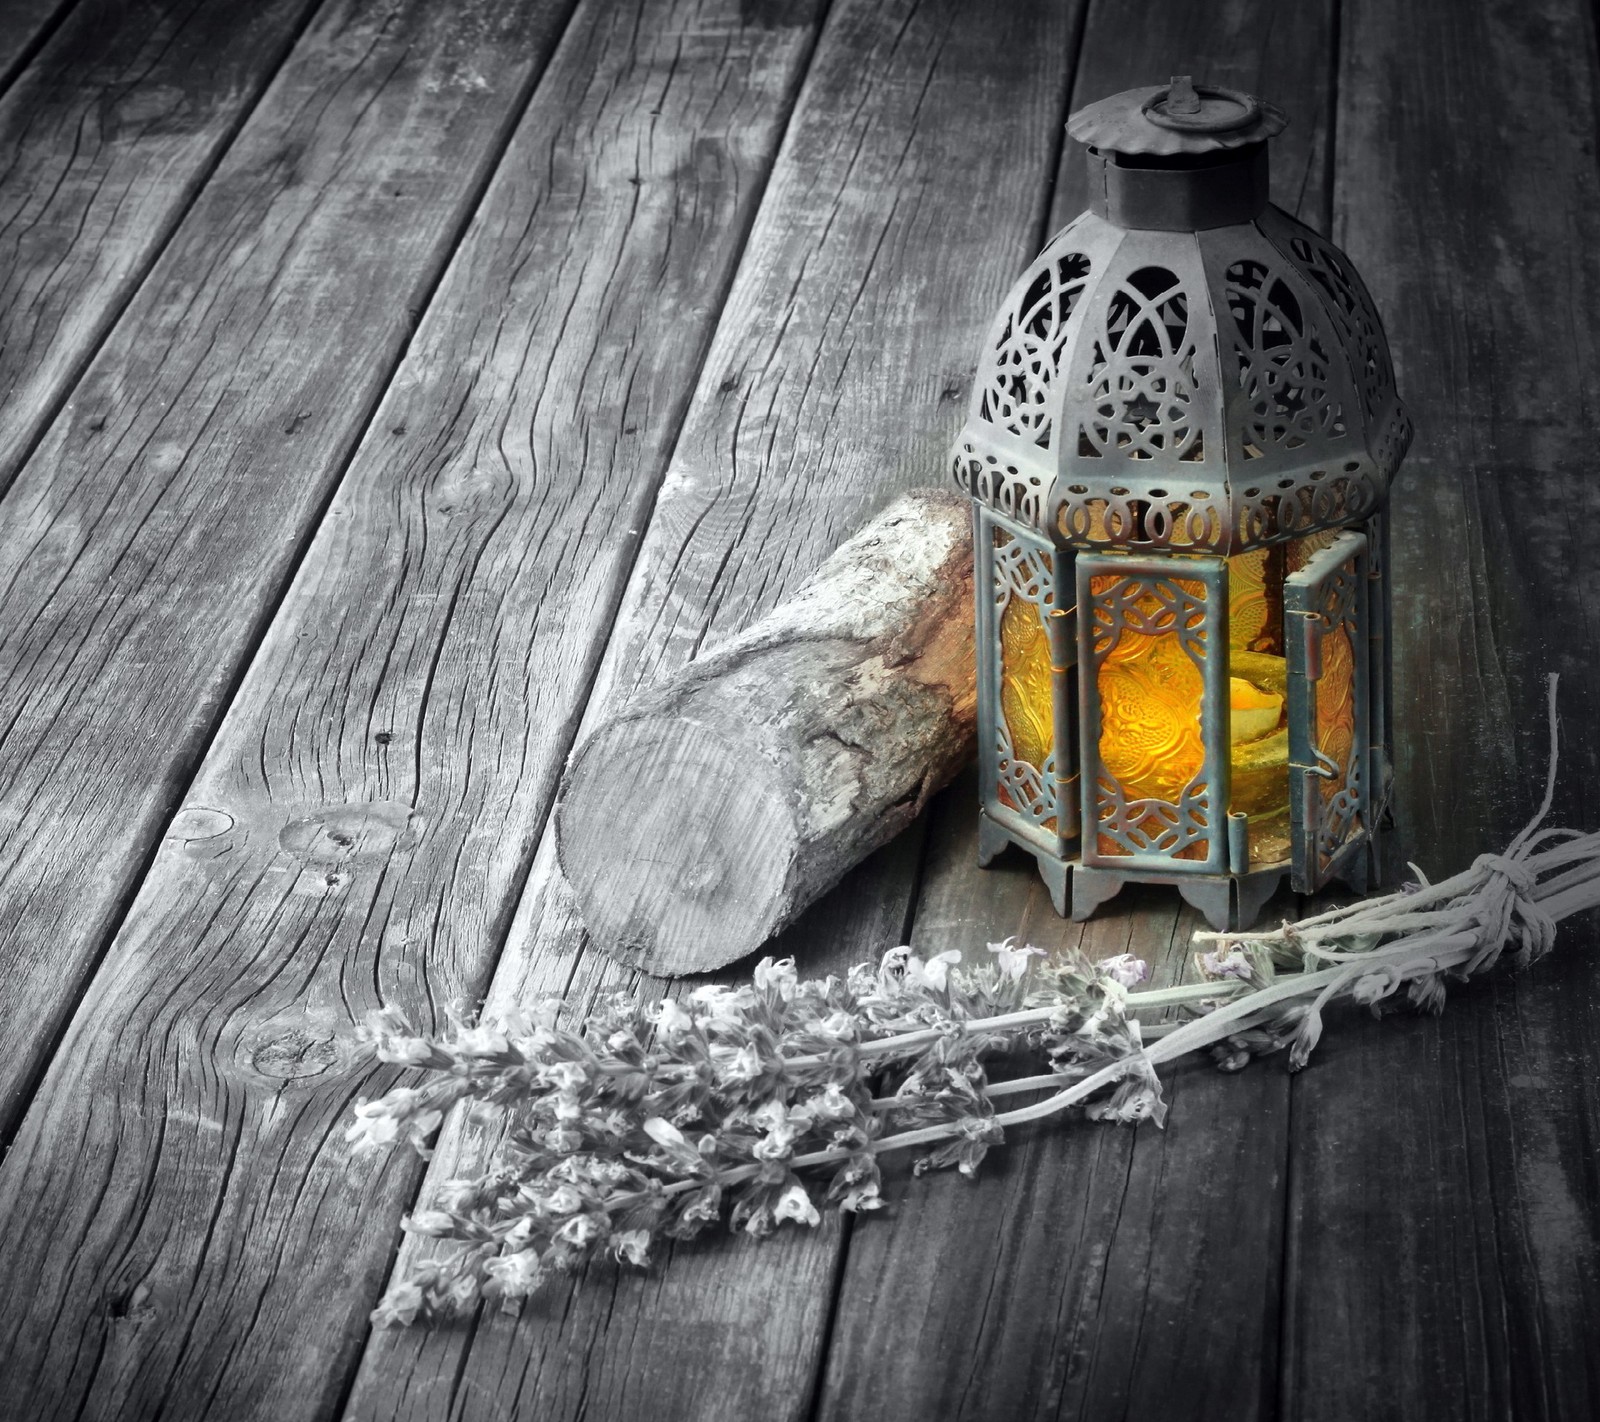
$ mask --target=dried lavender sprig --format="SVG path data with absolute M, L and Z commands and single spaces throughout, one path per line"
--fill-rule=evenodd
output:
M 950 969 L 953 952 L 923 964 L 907 948 L 890 951 L 871 990 L 863 966 L 842 998 L 828 981 L 798 985 L 790 965 L 761 964 L 755 982 L 849 1009 L 830 1041 L 812 1014 L 792 1043 L 768 1031 L 784 1021 L 771 992 L 723 1001 L 735 1015 L 707 1029 L 714 1067 L 642 1059 L 639 1040 L 618 1032 L 606 1045 L 634 1055 L 611 1063 L 569 1034 L 557 1045 L 590 1058 L 535 1064 L 515 1052 L 458 1050 L 497 1046 L 492 1030 L 462 1027 L 452 1048 L 407 1037 L 391 1058 L 451 1071 L 451 1080 L 435 1091 L 405 1089 L 384 1140 L 403 1134 L 419 1147 L 443 1104 L 470 1094 L 544 1113 L 579 1110 L 569 1077 L 575 1071 L 603 1098 L 631 1085 L 668 1083 L 659 1099 L 698 1090 L 717 1127 L 695 1144 L 660 1115 L 613 1122 L 588 1140 L 573 1131 L 564 1156 L 525 1133 L 511 1167 L 455 1186 L 459 1211 L 421 1211 L 408 1224 L 417 1233 L 452 1236 L 469 1246 L 455 1261 L 425 1264 L 388 1294 L 373 1317 L 380 1322 L 410 1321 L 497 1295 L 511 1304 L 554 1269 L 574 1269 L 601 1247 L 641 1264 L 653 1236 L 691 1234 L 719 1215 L 724 1191 L 737 1190 L 730 1224 L 758 1234 L 785 1220 L 816 1224 L 820 1217 L 797 1171 L 840 1166 L 828 1196 L 846 1210 L 879 1205 L 876 1156 L 891 1149 L 935 1145 L 919 1167 L 955 1164 L 969 1175 L 1006 1128 L 1085 1104 L 1100 1119 L 1163 1118 L 1156 1065 L 1207 1045 L 1230 1070 L 1260 1053 L 1290 1046 L 1290 1068 L 1302 1066 L 1320 1035 L 1322 1009 L 1342 995 L 1377 1009 L 1406 984 L 1417 1007 L 1442 1009 L 1444 974 L 1465 978 L 1489 969 L 1512 940 L 1522 965 L 1550 950 L 1557 918 L 1600 903 L 1600 836 L 1538 828 L 1554 797 L 1554 680 L 1551 684 L 1552 761 L 1543 806 L 1502 856 L 1484 856 L 1460 876 L 1346 908 L 1265 933 L 1195 935 L 1221 945 L 1199 959 L 1215 982 L 1152 992 L 1127 992 L 1136 960 L 1071 961 L 1038 977 L 1038 950 L 991 944 L 999 968 L 966 977 Z M 1022 1041 L 1049 1052 L 1056 1068 L 1044 1075 L 990 1084 L 980 1063 L 985 1054 Z M 1210 1007 L 1202 1018 L 1143 1031 L 1126 1012 L 1175 1004 Z M 763 1084 L 739 1097 L 751 1074 L 717 1075 L 750 1052 Z M 890 1096 L 871 1096 L 866 1077 L 887 1071 L 905 1078 Z M 1044 1100 L 997 1114 L 996 1098 L 1049 1089 Z M 729 1041 L 767 1030 L 765 1067 L 749 1042 L 736 1054 Z M 352 1137 L 369 1137 L 385 1103 L 373 1103 Z M 1273 958 L 1296 957 L 1308 970 L 1279 976 Z M 886 1119 L 934 1119 L 886 1133 Z M 1093 1104 L 1094 1094 L 1113 1085 L 1113 1097 Z

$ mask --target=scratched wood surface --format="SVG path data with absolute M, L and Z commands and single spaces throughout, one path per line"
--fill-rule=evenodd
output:
M 370 1331 L 365 1317 L 396 1265 L 400 1214 L 493 1143 L 455 1122 L 432 1162 L 350 1163 L 340 1138 L 350 1101 L 398 1079 L 355 1060 L 347 1025 L 380 1001 L 430 1022 L 451 999 L 686 989 L 631 975 L 589 948 L 555 869 L 548 810 L 580 728 L 763 613 L 899 489 L 940 480 L 987 319 L 1042 239 L 1084 205 L 1080 153 L 1060 140 L 1070 107 L 1183 70 L 1276 98 L 1293 122 L 1274 148 L 1274 198 L 1350 250 L 1382 309 L 1419 437 L 1394 495 L 1400 852 L 1441 874 L 1504 842 L 1533 807 L 1543 763 L 1542 673 L 1563 672 L 1562 823 L 1600 824 L 1600 651 L 1590 434 L 1599 269 L 1595 16 L 1582 0 L 1322 0 L 1291 8 L 1261 0 L 1062 0 L 1002 8 L 967 0 L 295 0 L 0 0 L 0 975 L 0 1265 L 13 1286 L 0 1297 L 0 1418 L 464 1418 L 1573 1418 L 1600 1414 L 1600 1096 L 1593 1068 L 1600 1013 L 1594 921 L 1564 925 L 1559 956 L 1522 978 L 1462 992 L 1441 1020 L 1337 1018 L 1307 1073 L 1179 1067 L 1166 1132 L 1063 1123 L 1016 1133 L 976 1182 L 890 1170 L 893 1211 L 758 1243 L 709 1238 L 666 1251 L 646 1276 L 599 1267 L 525 1305 L 432 1331 Z M 821 974 L 908 940 L 929 952 L 1003 937 L 1147 956 L 1164 982 L 1186 974 L 1194 916 L 1160 890 L 1128 891 L 1086 926 L 1061 923 L 1020 855 L 978 872 L 970 776 L 771 945 Z
M 420 0 L 348 0 L 319 10 L 13 483 L 0 509 L 0 965 L 16 1012 L 0 1043 L 0 1136 L 9 1137 L 185 788 L 349 456 L 560 28 L 566 0 L 447 13 Z
M 228 0 L 178 6 L 167 1 L 112 9 L 73 9 L 0 103 L 0 158 L 8 172 L 0 191 L 0 491 L 6 487 L 163 247 L 219 157 L 287 53 L 315 0 L 278 0 L 241 12 Z
M 1333 228 L 1383 309 L 1419 437 L 1393 503 L 1399 817 L 1404 856 L 1437 878 L 1506 843 L 1538 805 L 1546 756 L 1542 676 L 1558 671 L 1565 736 L 1554 824 L 1600 823 L 1600 642 L 1590 598 L 1600 589 L 1600 553 L 1586 532 L 1600 517 L 1600 489 L 1592 480 L 1592 393 L 1599 370 L 1600 251 L 1578 235 L 1600 222 L 1593 11 L 1549 0 L 1518 6 L 1400 6 L 1356 0 L 1342 14 Z M 1526 974 L 1456 998 L 1442 1018 L 1404 1024 L 1355 1017 L 1330 1029 L 1324 1061 L 1294 1082 L 1283 1405 L 1287 1414 L 1325 1422 L 1352 1417 L 1425 1419 L 1562 1418 L 1600 1415 L 1600 1092 L 1594 1067 L 1600 1035 L 1600 947 L 1593 917 L 1563 929 L 1564 950 Z

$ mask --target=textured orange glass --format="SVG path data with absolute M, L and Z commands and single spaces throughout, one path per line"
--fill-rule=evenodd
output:
M 1325 806 L 1346 787 L 1355 729 L 1354 676 L 1354 655 L 1348 631 L 1341 623 L 1322 637 L 1322 674 L 1316 683 L 1315 710 L 1317 748 L 1326 759 L 1338 767 L 1337 774 L 1318 780 L 1321 801 Z M 1362 826 L 1357 822 L 1351 825 L 1350 833 L 1357 833 Z
M 1025 598 L 1013 595 L 1008 602 L 1000 623 L 1002 663 L 1001 686 L 1001 706 L 1016 756 L 1042 769 L 1053 748 L 1053 692 L 1048 640 L 1036 606 Z
M 1266 632 L 1270 619 L 1266 574 L 1269 552 L 1263 548 L 1228 558 L 1229 578 L 1229 644 L 1232 648 L 1251 649 Z M 1276 590 L 1281 605 L 1281 587 Z
M 1231 812 L 1247 815 L 1250 864 L 1273 863 L 1286 857 L 1290 850 L 1287 703 L 1287 668 L 1282 649 L 1284 555 L 1276 550 L 1260 549 L 1229 558 L 1229 587 Z
M 1149 799 L 1175 804 L 1205 763 L 1201 727 L 1204 673 L 1183 647 L 1176 627 L 1143 634 L 1126 627 L 1099 667 L 1097 681 L 1101 713 L 1099 752 L 1104 768 L 1119 782 L 1128 801 Z M 1091 578 L 1091 592 L 1099 597 L 1121 581 L 1120 575 L 1102 575 Z M 1173 579 L 1175 585 L 1199 601 L 1204 599 L 1204 585 L 1196 581 Z M 1135 604 L 1151 619 L 1160 612 L 1160 603 L 1151 593 Z M 1098 842 L 1103 854 L 1125 854 L 1127 850 L 1103 835 Z M 1179 857 L 1204 857 L 1204 845 L 1193 845 Z
M 1345 530 L 1334 527 L 1320 530 L 1290 542 L 1286 546 L 1287 573 L 1294 573 L 1302 570 L 1317 553 L 1330 546 Z

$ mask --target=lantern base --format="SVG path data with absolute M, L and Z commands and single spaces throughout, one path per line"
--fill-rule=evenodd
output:
M 1172 886 L 1219 933 L 1249 929 L 1290 870 L 1288 860 L 1239 874 L 1166 873 L 1085 866 L 1075 857 L 1076 841 L 1057 842 L 1057 852 L 1036 842 L 1032 837 L 994 817 L 984 807 L 979 814 L 978 866 L 987 868 L 1007 845 L 1015 845 L 1034 858 L 1057 913 L 1074 921 L 1085 921 L 1102 905 L 1115 897 L 1125 884 L 1133 882 Z M 1334 874 L 1363 893 L 1367 867 L 1364 847 L 1361 856 L 1349 855 L 1334 865 Z
M 1058 856 L 1012 832 L 980 809 L 979 825 L 978 866 L 986 869 L 1007 845 L 1015 844 L 1034 857 L 1040 875 L 1048 888 L 1056 913 L 1064 918 L 1068 916 L 1069 885 L 1074 863 Z
M 1214 931 L 1240 931 L 1251 926 L 1282 881 L 1288 866 L 1280 865 L 1235 876 L 1205 876 L 1168 874 L 1130 873 L 1073 865 L 1071 870 L 1072 920 L 1082 921 L 1119 892 L 1125 883 L 1134 882 L 1170 885 L 1203 916 Z

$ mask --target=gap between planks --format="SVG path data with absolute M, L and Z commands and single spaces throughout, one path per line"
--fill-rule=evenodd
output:
M 1579 0 L 1537 0 L 1519 7 L 1345 0 L 1341 20 L 1335 240 L 1348 250 L 1382 312 L 1418 434 L 1392 495 L 1400 853 L 1437 879 L 1506 844 L 1536 804 L 1546 762 L 1544 676 L 1559 671 L 1562 741 L 1554 823 L 1592 829 L 1600 812 L 1600 687 L 1590 595 L 1600 576 L 1592 530 L 1600 513 L 1584 414 L 1595 384 L 1600 255 L 1586 236 L 1600 219 L 1595 13 Z M 1361 1416 L 1417 1419 L 1600 1416 L 1592 1342 L 1600 1333 L 1600 1096 L 1590 1064 L 1600 1028 L 1599 932 L 1589 917 L 1562 924 L 1556 953 L 1529 972 L 1452 992 L 1442 1018 L 1378 1023 L 1353 1013 L 1331 1025 L 1312 1068 L 1295 1078 L 1282 1414 L 1315 1422 Z
M 12 150 L 0 194 L 0 239 L 9 257 L 0 270 L 0 491 L 2 495 L 63 407 L 79 377 L 152 268 L 191 205 L 305 28 L 320 0 L 278 0 L 243 13 L 225 0 L 204 0 L 181 12 L 163 4 L 129 4 L 112 24 L 93 3 L 68 14 L 0 102 L 0 132 Z
M 732 268 L 814 35 L 807 4 L 746 28 L 726 6 L 593 5 L 560 49 L 304 563 L 0 1174 L 0 1197 L 32 1226 L 19 1246 L 54 1302 L 14 1320 L 12 1353 L 39 1405 L 113 1416 L 143 1397 L 176 1411 L 202 1397 L 243 1417 L 338 1401 L 415 1171 L 402 1164 L 375 1182 L 351 1167 L 337 1132 L 359 1080 L 345 1072 L 348 1016 L 391 999 L 426 1017 L 439 999 L 479 990 L 544 814 L 588 672 L 577 623 L 608 620 L 607 580 L 620 587 L 635 536 L 594 512 L 647 508 L 675 435 L 725 278 Z M 99 1203 L 41 1182 L 85 1151 L 109 1162 Z M 100 1345 L 82 1372 L 48 1368 L 82 1336 Z M 123 1136 L 122 1117 L 161 1124 L 137 1142 Z M 212 1221 L 203 1239 L 174 1224 L 196 1216 Z M 425 14 L 415 49 L 435 54 Z M 286 1250 L 306 1271 L 278 1269 Z M 646 363 L 674 345 L 682 359 Z
M 412 309 L 425 304 L 481 193 L 566 12 L 563 0 L 499 21 L 499 33 L 419 19 L 412 0 L 391 0 L 386 18 L 364 19 L 355 0 L 327 4 L 228 151 L 0 507 L 0 673 L 0 824 L 8 832 L 0 868 L 0 961 L 30 1025 L 0 1045 L 0 1140 L 10 1137 L 95 968 L 148 869 L 179 795 L 204 751 L 412 332 Z M 404 226 L 380 245 L 348 240 L 379 219 Z

